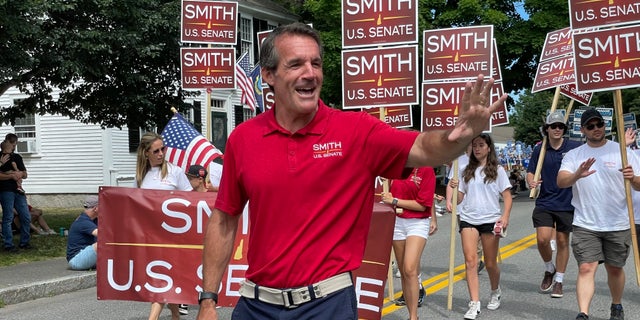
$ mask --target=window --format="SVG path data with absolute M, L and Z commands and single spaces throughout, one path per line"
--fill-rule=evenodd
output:
M 37 140 L 35 116 L 34 114 L 29 114 L 21 118 L 16 118 L 14 127 L 15 133 L 18 137 L 18 143 L 16 147 L 16 153 L 37 153 Z
M 252 20 L 247 18 L 241 17 L 240 21 L 239 32 L 239 57 L 245 52 L 249 52 L 250 56 L 252 54 L 253 44 L 253 39 L 252 34 L 253 36 Z M 251 58 L 250 61 L 254 61 Z
M 224 100 L 212 99 L 211 102 L 211 107 L 214 109 L 224 109 L 225 102 Z
M 254 116 L 254 112 L 249 109 L 244 107 L 244 105 L 234 105 L 234 127 L 236 127 L 241 123 L 250 119 Z

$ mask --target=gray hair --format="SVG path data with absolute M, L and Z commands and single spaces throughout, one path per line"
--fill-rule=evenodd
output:
M 299 22 L 295 22 L 287 25 L 280 26 L 273 30 L 263 42 L 260 51 L 260 63 L 261 67 L 271 71 L 277 69 L 280 58 L 275 46 L 275 42 L 277 38 L 283 35 L 294 35 L 307 36 L 313 38 L 318 45 L 321 60 L 323 56 L 323 49 L 320 37 L 317 31 L 305 24 Z

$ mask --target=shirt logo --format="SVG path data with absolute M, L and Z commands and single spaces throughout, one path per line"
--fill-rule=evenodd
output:
M 313 144 L 313 157 L 316 159 L 332 157 L 343 157 L 342 150 L 342 142 L 327 142 L 325 143 L 321 143 Z

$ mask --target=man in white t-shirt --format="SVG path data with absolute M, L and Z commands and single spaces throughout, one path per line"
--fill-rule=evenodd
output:
M 605 139 L 605 123 L 603 117 L 597 110 L 592 108 L 585 111 L 581 118 L 581 131 L 586 138 L 586 144 L 569 151 L 563 159 L 557 178 L 558 187 L 565 188 L 572 186 L 572 204 L 575 209 L 574 213 L 572 246 L 574 256 L 579 264 L 579 271 L 576 288 L 578 304 L 580 311 L 576 319 L 588 319 L 589 306 L 595 291 L 595 275 L 599 263 L 605 263 L 612 302 L 610 320 L 625 319 L 621 302 L 625 281 L 624 266 L 628 257 L 631 244 L 631 233 L 624 187 L 624 179 L 630 180 L 632 187 L 636 190 L 640 190 L 640 161 L 634 153 L 627 149 L 628 166 L 622 168 L 619 144 Z

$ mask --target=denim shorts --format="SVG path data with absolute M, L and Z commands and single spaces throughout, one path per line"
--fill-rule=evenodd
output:
M 89 245 L 76 254 L 68 263 L 70 269 L 75 270 L 87 270 L 95 267 L 97 260 L 97 252 L 94 250 L 92 245 Z

